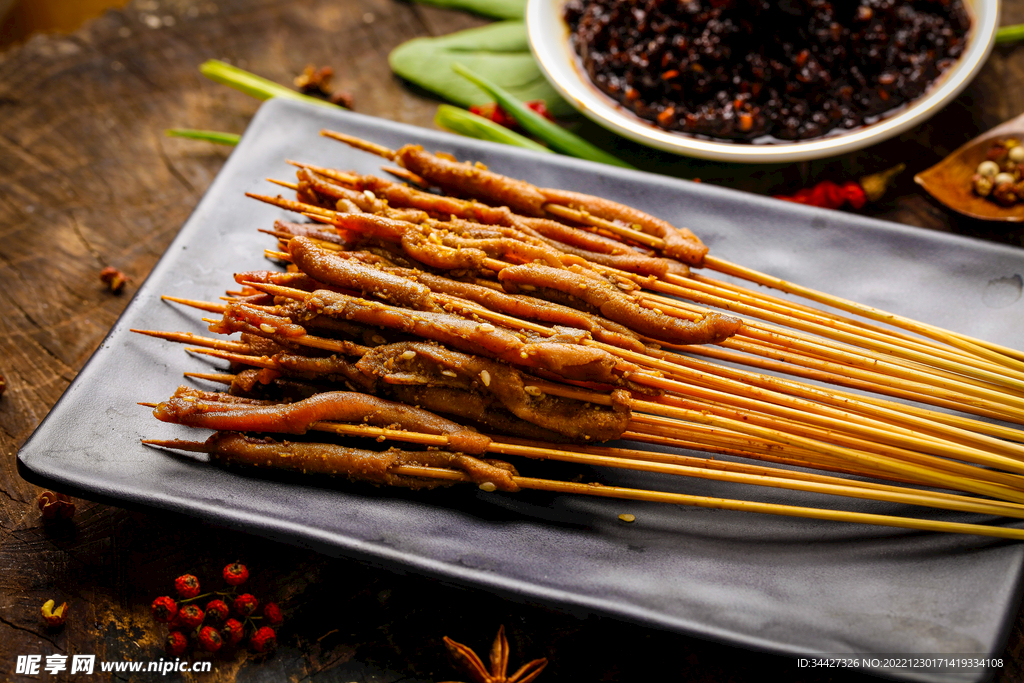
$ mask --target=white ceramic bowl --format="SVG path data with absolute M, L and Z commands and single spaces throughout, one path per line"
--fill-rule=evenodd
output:
M 964 55 L 922 97 L 893 115 L 878 122 L 850 132 L 801 142 L 757 145 L 700 139 L 686 134 L 669 132 L 643 121 L 598 90 L 579 69 L 569 42 L 569 30 L 560 13 L 565 0 L 528 0 L 526 19 L 531 49 L 544 74 L 563 97 L 582 113 L 599 124 L 637 142 L 678 154 L 709 159 L 746 163 L 778 163 L 829 157 L 863 148 L 894 136 L 923 122 L 956 97 L 981 69 L 992 48 L 999 22 L 1000 0 L 964 0 L 973 15 L 973 24 Z

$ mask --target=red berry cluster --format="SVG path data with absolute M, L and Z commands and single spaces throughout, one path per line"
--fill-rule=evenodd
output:
M 178 601 L 168 596 L 160 596 L 152 603 L 151 611 L 155 621 L 168 624 L 171 629 L 166 640 L 167 655 L 178 657 L 185 654 L 192 648 L 204 653 L 214 653 L 239 644 L 248 636 L 249 648 L 258 653 L 271 652 L 276 646 L 276 633 L 274 628 L 283 622 L 283 616 L 278 606 L 271 601 L 261 606 L 259 600 L 250 593 L 239 593 L 239 587 L 250 577 L 247 569 L 242 563 L 233 563 L 224 568 L 223 577 L 228 589 L 201 594 L 199 580 L 192 574 L 181 575 L 174 581 Z M 199 602 L 207 599 L 204 611 Z

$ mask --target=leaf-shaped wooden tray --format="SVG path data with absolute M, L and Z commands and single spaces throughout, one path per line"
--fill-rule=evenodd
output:
M 967 216 L 983 220 L 1017 222 L 1024 221 L 1024 202 L 1005 208 L 992 200 L 976 195 L 973 190 L 972 178 L 978 165 L 986 159 L 987 150 L 995 140 L 1011 137 L 1024 138 L 1024 113 L 990 130 L 962 146 L 934 166 L 916 175 L 914 180 L 937 200 L 949 208 Z

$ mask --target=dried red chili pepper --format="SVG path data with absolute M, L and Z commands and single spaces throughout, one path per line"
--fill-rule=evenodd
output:
M 469 108 L 470 112 L 499 124 L 513 130 L 520 130 L 518 123 L 499 105 L 495 103 L 491 103 L 484 105 L 474 105 Z M 549 120 L 554 121 L 554 119 L 547 109 L 544 100 L 525 101 L 527 107 Z
M 869 201 L 876 201 L 880 199 L 898 174 L 904 170 L 905 164 L 900 164 L 882 172 L 862 177 L 859 181 L 847 181 L 841 185 L 829 180 L 822 181 L 810 188 L 805 188 L 792 195 L 775 195 L 775 198 L 796 203 L 826 208 L 838 209 L 848 204 L 854 209 L 860 209 Z
M 850 181 L 840 185 L 826 179 L 811 188 L 805 188 L 792 195 L 776 195 L 776 199 L 825 208 L 838 209 L 848 203 L 855 209 L 861 208 L 866 202 L 866 194 L 859 183 Z

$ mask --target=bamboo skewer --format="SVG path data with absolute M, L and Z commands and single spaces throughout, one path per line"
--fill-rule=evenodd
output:
M 960 477 L 978 482 L 987 482 L 999 488 L 971 489 L 962 482 L 954 487 L 1008 500 L 1020 500 L 1024 492 L 1021 476 L 975 466 L 960 461 L 937 457 L 915 450 L 893 446 L 881 447 L 870 439 L 779 419 L 768 414 L 734 410 L 726 405 L 703 401 L 679 400 L 665 400 L 664 405 L 680 407 L 687 411 L 698 411 L 712 421 L 706 423 L 726 426 L 744 422 L 749 434 L 751 428 L 762 428 L 760 436 L 785 443 L 789 437 L 808 440 L 804 445 L 805 449 L 832 457 L 832 463 L 835 457 L 857 463 L 857 467 L 875 477 L 886 478 L 893 473 L 902 477 L 911 477 L 925 485 L 951 487 L 935 478 L 922 478 L 925 474 Z M 678 421 L 684 416 L 653 412 L 649 417 L 668 417 Z M 680 428 L 677 422 L 662 422 L 676 429 Z M 643 416 L 636 416 L 635 422 L 644 422 Z M 714 421 L 719 417 L 730 422 Z
M 788 282 L 710 255 L 704 258 L 704 267 L 760 285 L 798 296 L 874 320 L 908 330 L 1002 365 L 1024 371 L 1024 353 L 1006 347 L 945 330 Z M 583 224 L 601 228 L 619 236 L 659 250 L 664 248 L 664 242 L 660 239 L 568 207 L 548 204 L 544 208 L 553 215 Z
M 1008 488 L 1020 488 L 1017 477 L 975 468 L 956 462 L 939 461 L 922 454 L 935 453 L 996 466 L 1012 471 L 1024 471 L 1024 464 L 970 448 L 953 446 L 939 439 L 914 438 L 913 433 L 908 430 L 903 434 L 888 434 L 883 430 L 859 424 L 855 429 L 845 429 L 829 420 L 822 421 L 832 428 L 827 432 L 806 425 L 815 421 L 794 410 L 776 410 L 769 404 L 736 398 L 721 392 L 705 393 L 696 390 L 696 395 L 714 401 L 703 405 L 718 415 L 736 420 L 736 411 L 723 405 L 742 405 L 747 411 L 743 419 L 748 423 L 770 428 L 773 432 L 772 439 L 778 441 L 783 429 L 791 436 L 816 440 L 811 450 L 833 455 L 835 443 L 855 450 L 861 456 L 872 457 L 872 452 L 885 458 L 880 465 L 882 471 L 893 471 L 892 458 L 893 453 L 914 464 L 1000 484 L 1000 489 L 985 488 L 969 490 L 1012 500 L 1024 500 Z M 208 349 L 196 349 L 197 352 L 260 367 L 275 368 L 276 364 L 272 360 Z M 590 393 L 582 397 L 579 391 L 546 383 L 540 386 L 543 391 L 598 403 L 610 401 L 607 396 Z M 943 472 L 934 473 L 921 481 L 933 484 L 940 483 Z M 658 409 L 650 407 L 662 404 L 646 403 L 648 413 L 665 414 Z M 901 443 L 904 447 L 879 448 L 878 443 Z M 694 401 L 687 399 L 673 399 L 673 401 L 692 408 Z M 905 461 L 895 464 L 899 474 L 911 473 L 904 467 Z M 918 451 L 907 451 L 906 446 L 916 447 Z M 781 423 L 779 413 L 788 415 Z M 828 442 L 821 440 L 823 435 L 828 437 Z M 854 438 L 848 434 L 861 434 Z
M 884 383 L 884 375 L 874 379 L 871 374 L 862 374 L 856 378 L 835 373 L 828 370 L 828 364 L 809 364 L 805 367 L 761 357 L 756 357 L 710 346 L 676 347 L 689 354 L 747 366 L 761 370 L 792 375 L 808 380 L 826 383 L 932 405 L 962 412 L 972 412 L 977 415 L 994 419 L 1007 419 L 1002 414 L 966 402 L 970 397 L 961 397 L 960 401 L 925 393 L 926 387 L 912 383 Z M 905 409 L 948 424 L 974 429 L 999 438 L 1018 440 L 1020 435 L 1019 430 L 946 413 L 922 409 L 912 405 L 899 404 Z M 887 400 L 861 395 L 861 400 L 889 404 Z M 686 357 L 680 352 L 672 357 Z
M 681 366 L 658 367 L 683 375 L 688 379 L 709 382 L 720 389 L 708 394 L 692 386 L 645 376 L 635 376 L 634 380 L 679 393 L 696 393 L 704 398 L 789 419 L 826 427 L 838 433 L 857 434 L 893 445 L 911 446 L 925 453 L 963 459 L 1012 471 L 1024 471 L 1024 466 L 1018 461 L 993 455 L 958 442 L 924 436 L 890 422 L 884 422 L 837 410 L 775 392 L 768 392 L 738 384 L 733 380 L 719 377 L 713 380 L 706 374 L 687 374 Z M 302 299 L 309 295 L 305 292 L 277 286 L 254 283 L 257 289 L 275 294 Z M 196 351 L 262 367 L 277 367 L 273 362 L 252 358 L 246 359 L 236 354 Z M 1013 455 L 1021 455 L 1023 450 L 1010 444 L 1000 446 L 997 442 L 998 450 Z M 940 424 L 919 422 L 914 426 L 949 432 Z M 622 356 L 630 360 L 643 362 L 649 359 L 622 350 Z M 724 389 L 748 394 L 746 399 L 720 390 Z M 768 396 L 778 407 L 763 401 Z M 954 434 L 961 437 L 970 435 Z
M 746 321 L 737 334 L 721 343 L 722 347 L 742 343 L 745 338 L 764 344 L 770 344 L 777 348 L 798 352 L 805 357 L 824 359 L 853 368 L 864 370 L 880 371 L 894 378 L 926 384 L 939 389 L 952 391 L 1006 406 L 1012 413 L 1024 417 L 1024 397 L 983 384 L 979 385 L 966 378 L 948 374 L 940 369 L 917 367 L 866 350 L 845 350 L 835 344 L 826 344 L 812 338 L 795 335 L 784 329 Z M 684 311 L 666 304 L 651 307 L 671 315 Z
M 703 265 L 710 269 L 788 293 L 796 295 L 877 321 L 893 325 L 942 342 L 995 362 L 1024 371 L 1024 353 L 995 344 L 946 330 L 798 285 L 729 262 L 713 256 L 706 256 Z M 665 244 L 660 238 L 602 219 L 587 212 L 579 211 L 553 203 L 548 203 L 543 207 L 550 214 L 582 224 L 601 228 L 620 236 L 659 250 L 664 249 Z M 392 161 L 396 160 L 396 152 L 383 146 L 333 131 L 323 130 L 320 135 L 334 139 L 359 149 Z
M 702 287 L 722 297 L 734 296 L 753 305 L 789 314 L 795 317 L 800 317 L 825 325 L 834 325 L 854 333 L 861 331 L 874 338 L 884 339 L 908 345 L 908 347 L 934 351 L 955 358 L 974 360 L 979 357 L 960 349 L 954 348 L 932 339 L 913 335 L 896 328 L 885 328 L 863 320 L 847 317 L 831 311 L 825 311 L 811 307 L 796 301 L 779 298 L 762 291 L 754 290 L 692 272 L 688 276 L 666 275 L 665 281 L 685 287 Z
M 394 161 L 396 157 L 395 152 L 383 146 L 358 138 L 333 131 L 327 130 L 322 130 L 321 135 L 327 137 L 343 142 L 357 149 L 368 152 L 375 155 L 386 159 L 390 161 Z
M 1024 540 L 1024 530 L 1008 527 L 900 517 L 896 516 L 727 499 L 596 484 L 583 484 L 520 476 L 510 477 L 520 488 L 561 493 L 570 493 L 630 500 L 657 502 L 711 508 L 791 516 L 833 521 L 851 522 L 923 530 L 973 534 Z M 390 474 L 471 483 L 470 477 L 461 472 L 441 468 L 410 465 L 398 465 L 389 469 Z M 204 442 L 173 441 L 145 439 L 143 443 L 154 446 L 197 452 L 211 452 Z
M 1000 401 L 1006 394 L 992 392 L 987 384 L 979 384 L 968 379 L 929 367 L 927 368 L 908 366 L 896 363 L 908 369 L 901 375 L 903 379 L 915 378 L 931 385 L 946 388 L 951 385 L 966 393 L 983 399 Z M 1003 377 L 983 368 L 976 371 L 958 361 L 947 361 L 939 364 L 985 376 L 990 379 L 998 380 L 1005 384 L 1014 384 L 1014 380 Z M 849 362 L 852 357 L 855 364 L 864 365 L 880 357 L 869 353 L 869 360 L 859 359 L 840 350 L 828 352 L 826 357 L 836 360 Z M 764 333 L 756 326 L 748 324 L 742 331 L 764 343 L 770 343 L 772 338 L 766 338 Z M 1000 415 L 1006 419 L 1024 422 L 1024 414 L 1015 413 L 1010 415 Z M 788 330 L 772 329 L 767 334 L 781 334 L 788 339 L 792 333 Z M 330 217 L 322 214 L 307 214 L 312 218 L 331 223 Z M 287 260 L 287 255 L 283 252 L 268 252 L 269 257 Z M 282 205 L 277 199 L 256 195 L 249 195 L 277 205 Z M 669 313 L 678 316 L 692 318 L 693 314 L 688 314 L 673 308 Z M 809 347 L 803 346 L 800 350 L 805 354 L 812 353 L 815 348 L 821 352 L 822 347 Z M 1024 396 L 1015 402 L 1011 399 L 1004 400 L 1024 409 Z M 493 268 L 499 269 L 509 265 L 499 261 L 491 263 Z M 926 359 L 920 352 L 910 351 L 911 355 L 919 360 Z M 929 380 L 928 378 L 937 373 L 948 381 L 940 379 Z M 830 328 L 822 328 L 819 325 L 818 330 L 828 332 Z M 283 208 L 296 208 L 290 204 Z M 967 385 L 974 386 L 974 389 L 968 389 Z M 759 330 L 752 334 L 750 330 Z M 337 249 L 333 244 L 330 248 Z M 899 348 L 890 346 L 886 348 Z M 850 339 L 848 334 L 845 339 Z
M 1007 347 L 946 330 L 874 308 L 798 285 L 710 256 L 705 259 L 705 265 L 713 270 L 781 291 L 799 296 L 880 322 L 896 326 L 948 344 L 997 363 L 1009 365 L 1019 370 L 1024 369 L 1024 353 Z
M 845 422 L 839 423 L 829 422 L 830 427 L 842 429 L 848 427 L 847 420 L 866 425 L 879 425 L 878 419 L 883 412 L 875 406 L 857 402 L 857 406 L 875 416 L 871 419 L 804 400 L 810 397 L 818 401 L 823 400 L 847 405 L 856 399 L 836 398 L 809 387 L 802 390 L 804 398 L 793 398 L 786 394 L 773 391 L 766 393 L 762 390 L 738 383 L 739 378 L 715 378 L 686 366 L 685 363 L 659 362 L 643 355 L 608 345 L 591 342 L 591 344 L 630 361 L 691 380 L 710 382 L 721 389 L 724 388 L 760 398 L 770 397 L 773 402 L 808 411 L 808 415 L 815 413 L 829 415 Z M 527 329 L 543 334 L 552 334 L 549 328 L 492 312 L 478 305 L 445 295 L 434 295 L 437 302 L 445 304 L 459 303 L 465 312 L 469 312 L 514 329 Z M 973 443 L 980 441 L 991 446 L 992 442 L 981 438 L 973 439 L 968 435 L 936 423 L 914 418 L 902 418 L 910 421 L 913 427 L 956 436 L 961 439 L 967 438 Z M 307 292 L 274 285 L 251 283 L 252 288 L 276 295 L 302 300 L 311 295 Z M 692 391 L 692 387 L 675 384 L 666 384 L 664 380 L 643 376 L 634 376 L 634 381 L 681 393 Z M 885 430 L 897 429 L 901 436 L 914 435 L 909 429 L 900 427 L 889 419 L 902 416 L 890 409 L 883 418 Z M 1006 453 L 1024 456 L 1024 448 L 1007 445 L 997 447 Z M 899 438 L 888 431 L 875 433 L 884 442 Z M 1024 467 L 1019 463 L 1003 460 L 998 466 L 1011 469 Z M 964 451 L 958 447 L 961 456 L 980 453 L 972 448 Z M 951 451 L 946 448 L 935 454 L 949 455 Z M 747 375 L 741 379 L 749 381 L 757 379 Z M 797 389 L 793 383 L 786 383 L 791 390 Z M 763 379 L 761 383 L 772 383 L 772 380 Z M 805 418 L 820 424 L 815 418 Z M 720 374 L 728 374 L 728 370 L 722 370 Z M 782 384 L 782 379 L 773 381 Z M 927 448 L 925 452 L 936 452 Z M 992 461 L 985 464 L 996 464 Z
M 1024 502 L 1024 492 L 990 481 L 981 481 L 977 478 L 1014 482 L 1014 475 L 1005 475 L 954 461 L 944 460 L 892 447 L 892 451 L 909 460 L 905 461 L 880 454 L 817 440 L 822 431 L 814 427 L 800 426 L 800 434 L 780 430 L 778 418 L 764 419 L 755 414 L 744 413 L 675 396 L 672 405 L 632 399 L 632 411 L 689 422 L 721 427 L 737 432 L 748 434 L 790 446 L 796 446 L 842 460 L 858 468 L 864 467 L 903 476 L 942 488 L 957 489 L 1017 502 Z M 611 398 L 592 391 L 535 380 L 534 384 L 544 393 L 601 405 L 611 405 Z M 850 444 L 856 444 L 857 440 L 829 432 L 830 438 Z M 971 479 L 959 479 L 949 471 L 962 472 Z M 859 440 L 869 448 L 875 447 L 870 442 Z
M 639 416 L 646 423 L 644 432 L 625 431 L 622 438 L 677 449 L 684 449 L 730 455 L 783 465 L 787 468 L 699 457 L 666 452 L 617 447 L 599 446 L 557 445 L 557 449 L 632 459 L 692 465 L 698 467 L 781 477 L 882 489 L 904 490 L 905 486 L 895 486 L 874 481 L 796 470 L 791 468 L 820 469 L 821 455 L 720 428 L 687 423 L 685 437 L 674 426 L 665 430 L 672 436 L 660 436 L 661 427 L 646 416 Z M 505 442 L 530 447 L 536 443 L 503 435 L 503 443 L 495 448 L 502 448 Z M 837 460 L 834 466 L 826 469 L 845 475 L 864 475 L 841 466 Z M 926 486 L 919 482 L 904 479 L 897 482 L 904 485 Z M 935 495 L 959 495 L 932 490 Z
M 132 332 L 176 342 L 194 344 L 218 350 L 244 354 L 251 353 L 251 347 L 241 342 L 209 338 L 189 332 L 166 332 L 153 330 L 131 329 Z
M 959 410 L 1019 423 L 1023 421 L 1018 411 L 1013 411 L 1002 405 L 993 405 L 975 397 L 937 387 L 920 382 L 896 378 L 868 368 L 860 368 L 825 360 L 815 356 L 804 355 L 777 348 L 773 351 L 770 347 L 746 342 L 733 337 L 718 344 L 724 349 L 739 351 L 762 357 L 769 361 L 781 358 L 794 365 L 848 379 L 850 388 L 858 388 L 858 384 L 877 387 L 870 390 L 898 397 L 908 389 L 923 402 L 943 407 L 948 406 Z M 714 347 L 692 347 L 662 343 L 663 348 L 713 357 Z M 744 358 L 731 356 L 738 362 L 748 363 Z M 751 361 L 750 364 L 759 365 L 760 361 Z
M 830 405 L 895 424 L 924 433 L 930 433 L 955 443 L 991 448 L 1006 455 L 1024 457 L 1024 446 L 1004 440 L 1011 437 L 1015 442 L 1024 441 L 1024 431 L 998 428 L 999 438 L 979 432 L 989 424 L 963 418 L 953 420 L 946 414 L 922 409 L 910 410 L 915 407 L 887 402 L 831 389 L 827 390 L 781 378 L 734 369 L 676 355 L 669 363 L 688 367 L 699 373 L 719 375 L 728 379 Z
M 644 444 L 740 457 L 786 467 L 794 467 L 849 476 L 862 477 L 924 487 L 927 483 L 905 476 L 898 476 L 878 470 L 869 470 L 862 466 L 855 468 L 843 461 L 803 449 L 721 429 L 690 423 L 684 433 L 675 425 L 664 427 L 653 424 L 645 425 L 643 431 L 628 431 L 623 433 L 622 438 Z M 707 433 L 700 432 L 701 428 L 707 429 Z
M 875 500 L 1024 518 L 1024 505 L 968 497 L 941 492 L 925 491 L 883 484 L 838 478 L 833 476 L 794 472 L 773 468 L 620 448 L 582 447 L 570 450 L 552 445 L 523 445 L 494 441 L 487 449 L 488 453 L 519 456 L 533 459 L 554 460 L 592 466 L 628 469 L 730 482 L 781 488 Z M 447 437 L 361 425 L 322 422 L 311 425 L 311 429 L 349 436 L 395 440 L 445 448 Z M 966 507 L 944 507 L 948 504 L 958 504 Z
M 190 377 L 205 380 L 222 384 L 231 385 L 235 379 L 235 375 L 224 373 L 207 373 L 185 372 L 182 374 L 186 377 Z
M 268 177 L 266 179 L 267 181 L 280 186 L 297 192 L 300 186 L 296 183 Z
M 789 330 L 774 328 L 765 329 L 748 321 L 740 333 L 762 343 L 775 344 L 782 348 L 797 349 L 805 356 L 824 358 L 856 367 L 874 369 L 879 368 L 879 362 L 884 363 L 883 369 L 891 370 L 895 376 L 903 380 L 918 381 L 946 391 L 953 386 L 959 393 L 1011 406 L 1014 410 L 1000 414 L 1001 418 L 1024 423 L 1024 396 L 1016 397 L 987 387 L 991 385 L 973 383 L 968 379 L 931 368 L 909 366 L 867 351 L 867 358 L 861 358 L 857 354 L 822 345 L 808 338 L 799 339 Z M 690 312 L 668 305 L 672 302 L 660 302 L 661 306 L 656 308 L 668 314 L 689 319 L 702 315 L 704 311 Z M 330 215 L 306 213 L 309 218 L 329 223 L 333 223 Z M 511 264 L 488 258 L 487 266 L 499 270 Z M 250 196 L 282 207 L 278 199 L 249 193 Z M 286 253 L 267 250 L 267 256 L 288 261 L 289 257 Z M 734 337 L 722 345 L 742 343 Z M 1003 382 L 1012 384 L 1014 380 L 1003 377 Z M 962 364 L 954 364 L 955 368 L 965 369 Z M 998 378 L 994 374 L 988 373 L 989 378 Z M 975 405 L 973 401 L 967 401 L 965 405 Z M 921 354 L 914 354 L 916 358 L 923 359 Z M 983 375 L 986 370 L 979 370 Z
M 889 356 L 947 371 L 961 376 L 974 377 L 985 381 L 989 386 L 993 384 L 1011 387 L 1019 391 L 1024 388 L 1024 375 L 996 364 L 975 360 L 970 366 L 962 361 L 963 357 L 949 358 L 945 354 L 929 348 L 923 351 L 896 344 L 886 340 L 880 340 L 860 332 L 858 336 L 837 327 L 829 327 L 790 316 L 775 313 L 713 295 L 700 293 L 680 287 L 656 282 L 651 285 L 652 289 L 686 298 L 696 303 L 726 310 L 742 315 L 754 316 L 776 324 L 789 325 L 795 329 L 831 339 L 844 345 L 851 351 L 857 347 L 869 358 L 883 359 Z M 780 334 L 788 332 L 781 328 L 748 322 L 745 327 L 765 330 L 771 333 Z M 673 304 L 671 300 L 646 296 L 661 304 Z M 871 339 L 870 349 L 864 342 Z M 943 375 L 950 379 L 954 375 Z M 896 362 L 890 358 L 887 362 Z
M 824 520 L 897 527 L 917 530 L 972 534 L 1014 539 L 1024 539 L 1024 530 L 1013 528 L 909 518 L 895 516 L 822 509 L 748 501 L 735 500 L 607 486 L 599 486 L 521 477 L 513 477 L 513 481 L 522 488 L 562 493 L 568 493 L 642 501 L 658 502 L 707 508 L 759 513 Z M 403 466 L 394 470 L 396 474 L 418 475 L 414 473 L 426 469 Z M 451 480 L 468 480 L 460 472 L 453 477 L 442 475 Z
M 788 433 L 754 422 L 764 422 L 755 416 L 733 413 L 733 417 L 709 413 L 704 405 L 694 402 L 683 402 L 687 407 L 663 406 L 655 408 L 634 400 L 633 405 L 635 410 L 668 416 L 687 421 L 723 427 L 790 445 L 800 446 L 808 450 L 839 458 L 857 467 L 864 466 L 900 476 L 907 476 L 937 487 L 965 491 L 1016 502 L 1024 502 L 1024 494 L 1002 485 L 963 479 L 953 474 L 932 469 L 917 462 L 909 463 L 876 454 L 818 441 L 814 437 Z M 961 470 L 968 470 L 967 476 L 986 471 L 962 465 Z M 900 455 L 921 459 L 911 452 L 903 451 Z M 806 433 L 815 434 L 813 428 Z M 944 462 L 949 469 L 952 463 Z
M 514 328 L 518 326 L 527 327 L 529 326 L 522 321 L 495 314 L 491 319 L 503 324 L 509 325 Z M 605 345 L 595 344 L 613 352 L 617 352 L 635 362 L 648 362 L 646 358 Z M 200 302 L 191 302 L 187 300 L 177 299 L 181 303 L 193 303 L 203 308 L 210 309 L 210 305 L 204 304 Z M 478 313 L 486 310 L 477 306 L 475 307 L 467 302 L 464 302 L 471 311 Z M 459 300 L 449 297 L 439 296 L 441 300 L 448 303 Z M 542 326 L 533 326 L 534 331 L 547 332 L 551 332 Z M 278 290 L 274 293 L 281 294 L 292 295 L 292 292 L 288 292 L 283 290 Z M 824 392 L 818 392 L 818 397 L 830 398 Z M 675 362 L 681 363 L 682 359 L 677 357 Z M 302 298 L 306 294 L 302 293 L 298 298 Z M 669 370 L 674 369 L 670 367 Z
M 925 450 L 949 457 L 963 457 L 968 455 L 966 448 L 976 452 L 976 447 L 988 447 L 1018 461 L 1002 461 L 1008 468 L 1024 470 L 1024 446 L 1006 442 L 903 413 L 894 409 L 860 401 L 856 398 L 795 384 L 778 378 L 752 377 L 748 373 L 730 372 L 728 368 L 720 369 L 715 373 L 684 370 L 682 364 L 665 370 L 677 378 L 650 382 L 650 384 L 674 393 L 697 396 L 702 392 L 694 385 L 701 385 L 718 394 L 718 400 L 727 400 L 740 407 L 754 408 L 751 398 L 761 404 L 779 405 L 777 414 L 803 415 L 805 421 L 843 431 L 845 423 L 853 422 L 873 430 L 894 430 L 876 435 L 881 443 L 903 442 L 903 437 L 934 436 L 936 441 L 951 444 L 941 453 Z M 775 390 L 784 387 L 791 391 L 785 392 Z M 989 461 L 991 466 L 1002 466 Z M 682 384 L 675 379 L 687 382 Z
M 900 486 L 744 463 L 729 463 L 680 455 L 593 446 L 559 447 L 494 440 L 490 452 L 594 466 L 607 466 L 986 514 L 1024 518 L 1024 431 L 915 406 L 905 407 L 880 398 L 822 389 L 799 381 L 720 366 L 699 357 L 740 362 L 749 366 L 915 400 L 1024 424 L 1024 353 L 1001 354 L 996 346 L 869 308 L 876 316 L 834 304 L 843 300 L 815 292 L 824 302 L 783 281 L 799 296 L 899 328 L 895 331 L 700 275 L 645 277 L 602 266 L 592 267 L 606 278 L 639 284 L 635 302 L 682 320 L 698 321 L 713 308 L 744 316 L 738 334 L 714 348 L 688 347 L 640 339 L 650 345 L 646 353 L 586 339 L 582 342 L 616 356 L 630 382 L 665 391 L 654 400 L 629 399 L 633 414 L 623 438 L 655 444 L 730 453 L 771 463 L 828 470 L 967 493 L 923 491 Z M 515 476 L 522 488 L 598 495 L 828 519 L 1024 538 L 1024 530 L 700 497 L 659 491 L 594 486 Z M 273 356 L 256 356 L 251 345 L 183 333 L 139 332 L 197 346 L 186 351 L 271 371 L 282 369 Z M 551 327 L 490 310 L 475 302 L 434 293 L 434 300 L 447 312 L 544 337 L 554 333 Z M 550 201 L 543 209 L 553 216 L 656 249 L 666 246 L 657 237 Z M 531 378 L 530 390 L 600 406 L 611 406 L 611 397 L 588 382 L 565 380 L 566 384 Z M 340 185 L 336 193 L 317 179 L 318 202 L 337 196 L 339 211 L 358 211 L 343 186 L 366 182 L 357 175 L 291 162 Z M 248 194 L 351 233 L 335 210 L 299 201 Z M 230 297 L 255 297 L 257 292 L 303 300 L 310 292 L 252 281 Z M 288 341 L 350 356 L 355 345 L 332 337 L 303 334 Z M 394 468 L 394 474 L 469 481 L 461 471 L 406 465 Z M 708 256 L 708 268 L 759 284 L 775 279 Z M 377 435 L 439 448 L 446 437 L 378 430 Z M 371 436 L 375 427 L 316 423 L 312 428 L 347 435 Z M 324 132 L 355 147 L 395 161 L 396 154 L 380 145 Z M 237 304 L 164 297 L 170 301 L 221 314 Z M 289 316 L 287 307 L 244 303 L 237 314 Z M 264 250 L 267 257 L 290 263 L 289 232 L 273 230 L 282 247 Z M 207 381 L 234 383 L 234 374 L 185 373 Z M 513 264 L 490 257 L 482 265 L 497 272 Z M 300 183 L 270 180 L 301 195 Z M 443 222 L 431 222 L 422 229 L 445 230 Z M 345 251 L 343 244 L 324 242 L 324 248 Z M 228 322 L 203 318 L 223 331 Z M 172 442 L 146 442 L 171 447 Z
M 186 348 L 186 352 L 202 355 L 207 355 L 231 362 L 267 369 L 279 369 L 280 365 L 275 361 L 265 356 L 259 357 L 203 348 Z

